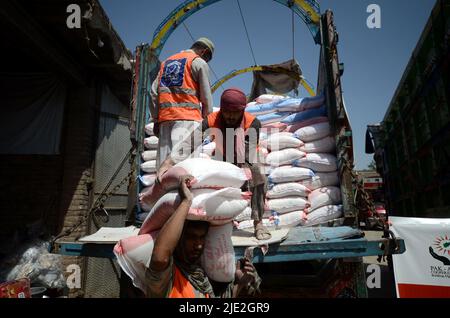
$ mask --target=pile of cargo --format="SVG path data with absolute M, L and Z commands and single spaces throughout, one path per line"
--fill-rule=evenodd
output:
M 297 99 L 272 95 L 263 95 L 247 106 L 246 111 L 254 115 L 261 121 L 262 127 L 260 135 L 260 148 L 258 152 L 258 160 L 263 172 L 267 175 L 269 185 L 263 223 L 270 228 L 277 228 L 301 226 L 326 225 L 330 221 L 340 219 L 343 215 L 339 177 L 336 154 L 336 145 L 327 116 L 327 108 L 323 96 Z M 247 213 L 236 217 L 236 228 L 241 229 L 249 229 L 253 227 L 253 223 Z
M 141 195 L 145 194 L 155 182 L 156 178 L 157 164 L 157 152 L 159 141 L 158 137 L 155 136 L 154 131 L 154 123 L 149 123 L 145 128 L 145 132 L 147 137 L 144 141 L 145 151 L 141 155 L 142 163 L 140 168 L 142 173 L 139 178 L 143 188 L 141 192 Z M 140 206 L 142 213 L 138 213 L 138 220 L 143 221 L 151 210 L 150 206 L 144 204 Z

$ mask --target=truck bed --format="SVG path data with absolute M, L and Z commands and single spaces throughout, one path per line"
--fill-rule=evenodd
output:
M 254 250 L 253 263 L 267 263 L 310 260 L 340 258 L 352 258 L 390 254 L 402 254 L 405 250 L 405 245 L 403 239 L 383 239 L 369 240 L 360 236 L 364 233 L 347 227 L 327 228 L 299 228 L 290 229 L 286 239 L 280 243 L 270 244 L 268 247 L 268 251 L 265 255 L 259 247 Z M 55 252 L 63 255 L 72 256 L 83 256 L 114 259 L 113 248 L 116 243 L 106 242 L 73 242 L 57 241 L 55 244 Z M 243 257 L 248 247 L 257 247 L 257 245 L 247 246 L 235 246 L 236 259 Z M 386 245 L 388 248 L 386 253 L 385 249 Z

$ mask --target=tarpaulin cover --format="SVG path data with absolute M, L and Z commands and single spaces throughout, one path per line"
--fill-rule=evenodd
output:
M 1 100 L 0 107 L 1 112 L 0 121 L 0 154 L 24 154 L 47 155 L 59 154 L 59 150 L 63 121 L 63 115 L 66 98 L 66 84 L 54 74 L 48 73 L 0 73 Z
M 294 78 L 294 77 L 288 74 L 278 72 L 270 71 L 261 71 L 253 72 L 254 79 L 252 89 L 249 100 L 253 100 L 262 95 L 268 93 L 268 90 L 280 94 L 285 94 L 298 88 L 300 84 L 299 80 L 302 72 L 298 63 L 294 59 L 280 64 L 270 65 L 269 68 L 281 68 L 286 70 L 286 71 L 298 74 L 298 78 Z

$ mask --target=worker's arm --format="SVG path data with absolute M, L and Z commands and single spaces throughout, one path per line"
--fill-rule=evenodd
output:
M 161 182 L 162 176 L 171 168 L 175 165 L 175 163 L 171 156 L 169 155 L 165 161 L 161 164 L 156 174 L 156 182 Z
M 242 291 L 249 288 L 253 284 L 255 283 L 257 274 L 256 270 L 252 263 L 248 259 L 244 259 L 238 260 L 233 291 L 233 298 L 237 298 Z
M 157 78 L 156 78 L 152 84 L 150 95 L 149 106 L 149 110 L 151 115 L 152 121 L 153 121 L 155 125 L 154 130 L 155 135 L 159 137 L 159 126 L 158 122 L 159 106 L 158 98 L 159 92 L 158 94 L 159 80 L 160 76 L 159 73 Z
M 208 64 L 204 60 L 200 58 L 196 58 L 192 64 L 192 74 L 194 79 L 199 83 L 199 87 L 200 91 L 199 94 L 200 100 L 202 104 L 202 115 L 204 119 L 211 113 L 213 112 L 213 100 L 211 90 L 211 85 L 209 75 L 210 70 Z
M 152 118 L 156 121 L 158 117 L 159 109 L 158 96 L 158 92 L 159 80 L 160 76 L 158 73 L 158 77 L 153 81 L 151 88 L 151 97 L 149 103 L 149 110 Z
M 190 182 L 194 178 L 190 176 L 183 176 L 180 181 L 180 186 L 179 193 L 181 200 L 181 202 L 175 212 L 162 228 L 158 235 L 158 237 L 155 242 L 150 265 L 150 269 L 155 272 L 160 272 L 164 271 L 169 267 L 173 253 L 181 237 L 185 221 L 192 203 L 193 196 L 188 187 Z

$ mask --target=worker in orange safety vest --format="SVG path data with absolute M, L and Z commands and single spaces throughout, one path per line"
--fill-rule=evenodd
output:
M 174 149 L 182 149 L 185 136 L 199 129 L 202 121 L 213 110 L 213 104 L 209 76 L 209 67 L 207 63 L 212 59 L 215 47 L 212 41 L 204 37 L 197 40 L 190 49 L 171 56 L 162 63 L 157 77 L 152 86 L 151 91 L 150 112 L 155 125 L 154 131 L 159 140 L 157 159 L 157 167 L 161 164 Z M 202 143 L 199 134 L 198 143 Z

